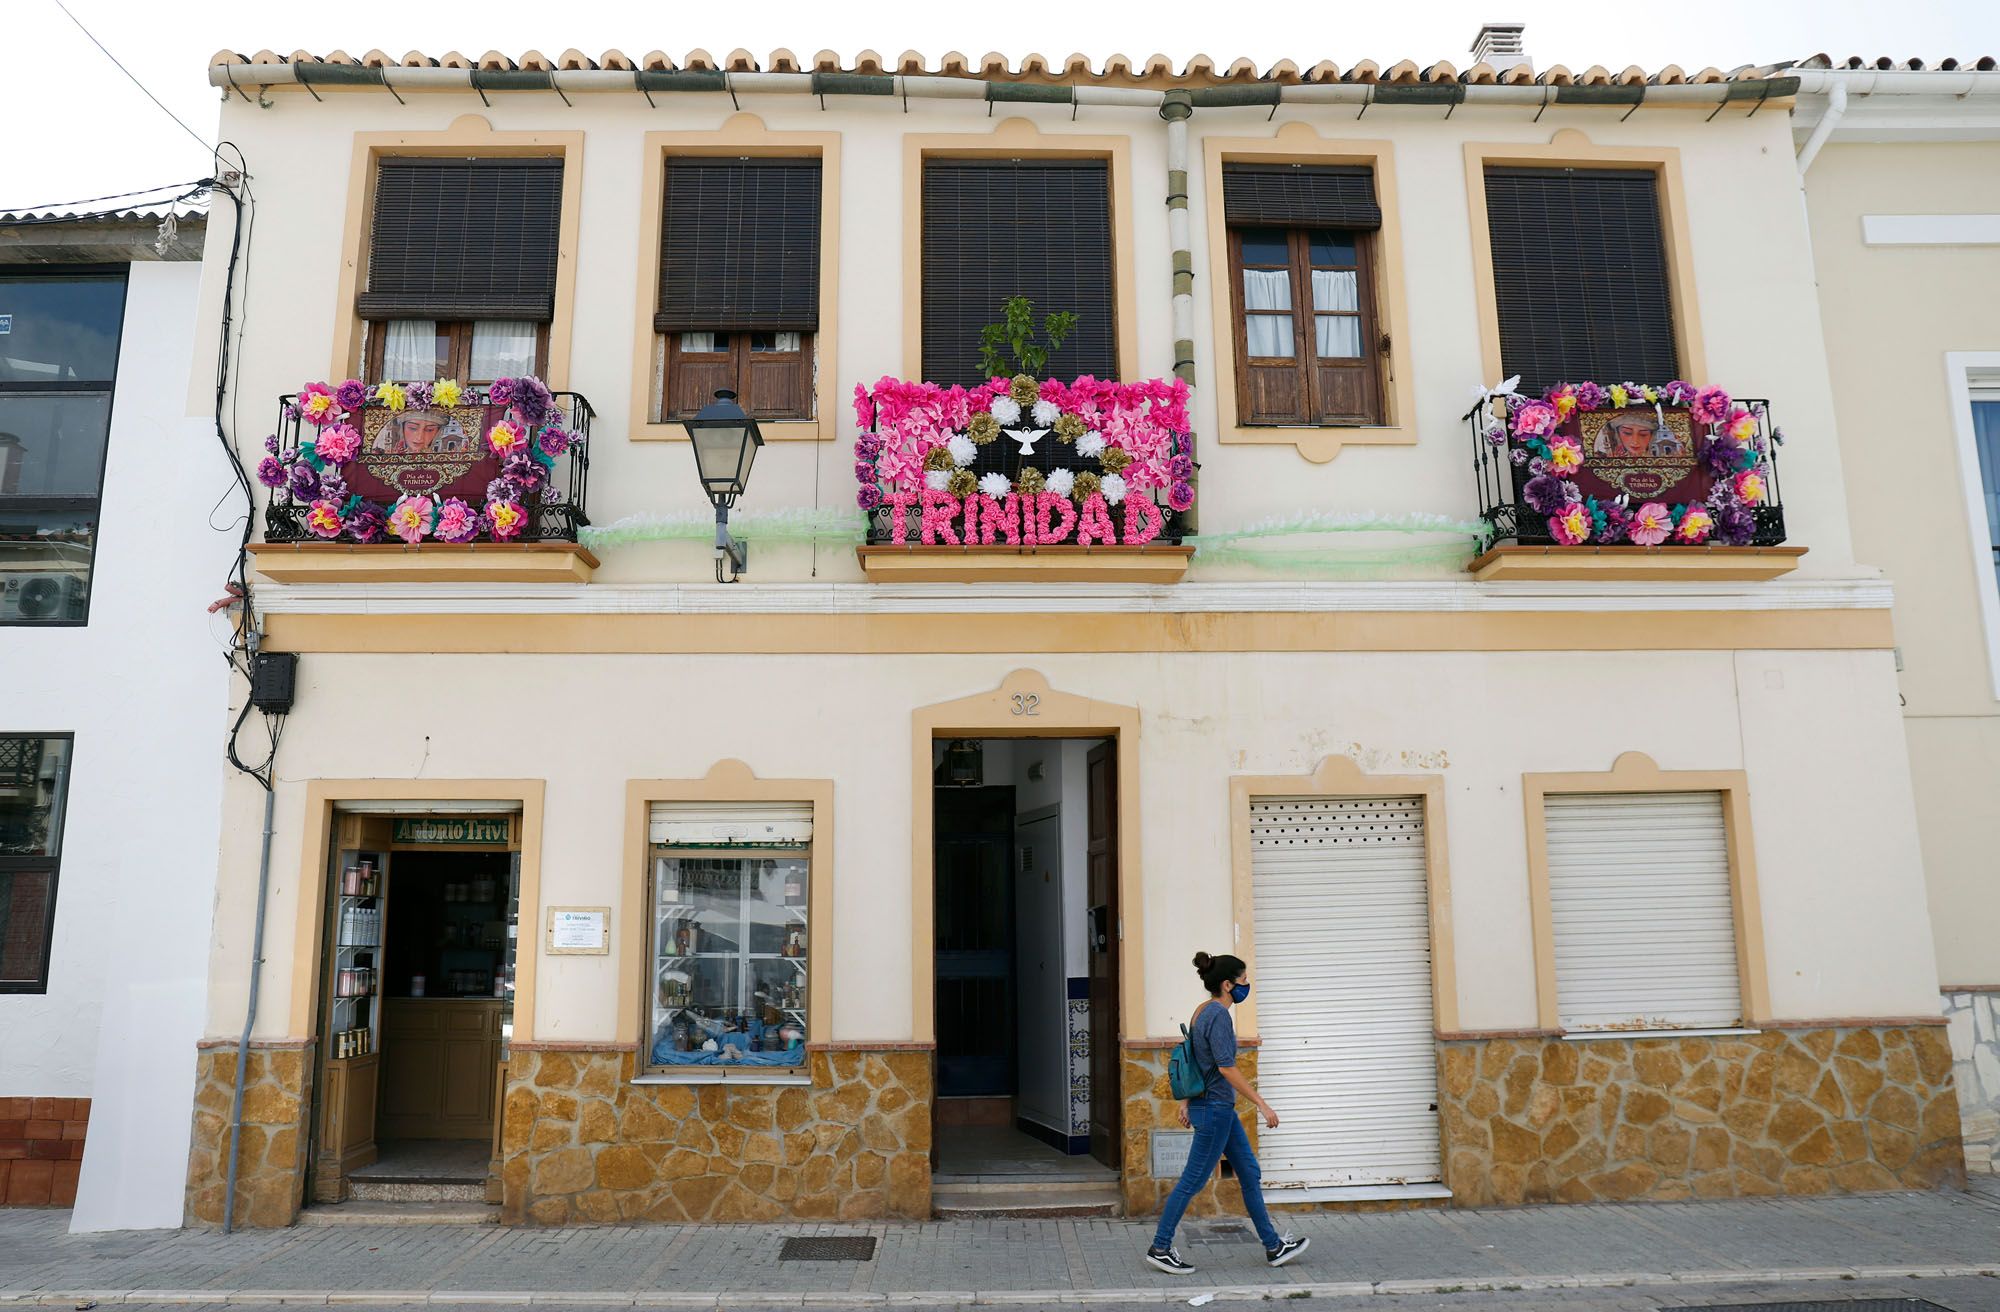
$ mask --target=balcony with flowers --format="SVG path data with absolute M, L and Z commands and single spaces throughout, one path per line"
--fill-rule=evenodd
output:
M 1176 582 L 1185 574 L 1193 548 L 1182 543 L 1195 503 L 1195 475 L 1186 384 L 1179 379 L 1122 383 L 1083 376 L 1068 382 L 1021 373 L 966 387 L 888 378 L 855 387 L 857 503 L 868 517 L 867 541 L 858 551 L 866 577 L 880 581 L 1061 580 Z
M 1492 545 L 1469 566 L 1477 580 L 1625 579 L 1738 581 L 1774 578 L 1793 569 L 1806 549 L 1787 545 L 1776 458 L 1784 440 L 1766 400 L 1734 397 L 1722 388 L 1672 381 L 1662 384 L 1577 382 L 1556 384 L 1537 396 L 1521 395 L 1514 378 L 1483 393 L 1465 417 L 1473 443 L 1480 509 Z
M 268 437 L 254 476 L 268 491 L 263 541 L 250 547 L 258 572 L 278 582 L 586 582 L 598 562 L 577 540 L 584 524 L 591 405 L 577 392 L 551 392 L 538 378 L 502 378 L 481 386 L 453 382 L 309 383 L 280 399 L 279 431 Z

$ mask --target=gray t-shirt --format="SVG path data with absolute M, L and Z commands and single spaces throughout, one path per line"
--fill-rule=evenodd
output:
M 1235 1108 L 1236 1090 L 1220 1075 L 1220 1068 L 1236 1066 L 1237 1042 L 1229 1009 L 1219 1005 L 1203 1004 L 1190 1028 L 1191 1046 L 1196 1066 L 1205 1080 L 1205 1091 L 1189 1103 Z

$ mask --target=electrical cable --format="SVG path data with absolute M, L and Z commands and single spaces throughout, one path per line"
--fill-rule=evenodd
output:
M 159 192 L 183 190 L 193 187 L 205 187 L 207 181 L 203 179 L 178 182 L 140 190 L 114 193 L 60 202 L 16 206 L 0 205 L 0 213 L 25 214 L 40 211 L 67 211 L 77 206 L 152 195 Z
M 51 0 L 56 6 L 145 96 L 213 156 L 215 148 L 169 109 L 82 24 L 61 0 Z
M 19 228 L 57 224 L 69 224 L 96 219 L 117 218 L 132 211 L 133 207 L 128 205 L 91 211 L 33 215 L 0 219 L 0 228 Z M 191 185 L 189 189 L 154 207 L 173 212 L 185 201 L 204 194 L 212 189 L 208 180 Z

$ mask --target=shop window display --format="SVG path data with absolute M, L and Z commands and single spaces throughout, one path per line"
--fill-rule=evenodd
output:
M 653 1067 L 803 1067 L 805 1058 L 808 976 L 808 859 L 806 851 L 727 853 L 657 844 L 652 848 L 653 952 L 654 971 L 649 1053 Z

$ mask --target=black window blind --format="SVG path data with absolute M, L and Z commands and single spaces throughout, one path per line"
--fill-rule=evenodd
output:
M 818 160 L 682 158 L 668 161 L 656 330 L 814 330 L 818 329 L 821 214 L 821 169 Z
M 1102 160 L 936 160 L 924 163 L 922 250 L 922 367 L 925 381 L 971 385 L 984 380 L 979 364 L 979 331 L 1002 317 L 1002 302 L 1017 295 L 1033 300 L 1037 325 L 1048 313 L 1067 310 L 1078 316 L 1077 327 L 1049 360 L 1048 373 L 1068 379 L 1086 374 L 1109 380 L 1118 377 L 1108 165 Z
M 546 321 L 552 318 L 561 212 L 562 160 L 545 157 L 465 159 L 386 157 L 379 160 L 366 290 L 356 300 L 364 318 L 515 319 Z
M 1650 171 L 1488 168 L 1485 181 L 1503 375 L 1520 374 L 1524 393 L 1565 381 L 1661 383 L 1678 377 L 1679 368 L 1657 180 Z
M 1373 170 L 1366 166 L 1331 166 L 1228 164 L 1224 166 L 1225 219 L 1229 224 L 1325 227 L 1364 230 L 1380 229 L 1382 220 L 1373 182 Z

